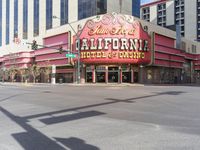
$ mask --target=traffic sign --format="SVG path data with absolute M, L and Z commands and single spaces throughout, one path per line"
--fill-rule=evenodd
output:
M 76 58 L 76 55 L 74 54 L 66 54 L 66 57 L 69 58 Z

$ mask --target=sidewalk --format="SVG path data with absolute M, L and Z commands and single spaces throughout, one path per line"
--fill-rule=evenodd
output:
M 122 84 L 116 83 L 83 83 L 79 84 L 75 83 L 61 83 L 63 84 L 58 83 L 54 84 L 48 83 L 29 83 L 13 82 L 0 82 L 0 86 L 28 86 L 26 87 L 31 86 L 99 86 L 112 87 L 116 86 L 114 87 L 133 87 L 138 86 L 136 87 L 149 86 L 195 86 L 199 87 L 200 85 L 200 84 L 189 83 L 187 84 L 148 84 L 132 83 L 120 83 Z
M 0 86 L 105 86 L 107 87 L 112 86 L 110 87 L 117 86 L 121 86 L 119 87 L 124 86 L 144 86 L 144 84 L 134 83 L 135 84 L 127 83 L 120 83 L 122 84 L 116 83 L 83 83 L 79 84 L 75 83 L 61 83 L 63 84 L 58 83 L 54 84 L 48 83 L 29 83 L 13 82 L 0 82 Z

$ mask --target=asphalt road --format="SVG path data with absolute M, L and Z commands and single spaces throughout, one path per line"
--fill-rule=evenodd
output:
M 0 84 L 0 150 L 63 150 L 67 149 L 72 150 L 200 150 L 200 87 L 191 86 L 109 86 L 96 86 L 94 85 L 90 86 L 54 85 L 56 86 L 46 85 L 36 85 L 32 86 L 18 85 Z

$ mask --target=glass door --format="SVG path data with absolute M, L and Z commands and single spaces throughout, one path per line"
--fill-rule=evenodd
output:
M 122 82 L 126 83 L 130 83 L 131 81 L 131 72 L 130 71 L 128 72 L 122 72 Z
M 108 67 L 108 82 L 111 83 L 118 83 L 119 79 L 119 67 Z

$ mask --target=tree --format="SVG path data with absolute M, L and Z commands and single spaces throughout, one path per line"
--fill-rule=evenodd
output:
M 41 69 L 38 65 L 34 64 L 33 65 L 29 67 L 29 73 L 33 76 L 33 80 L 34 84 L 36 80 L 36 77 L 40 75 L 41 71 Z
M 18 70 L 13 66 L 12 66 L 8 69 L 8 73 L 10 77 L 12 83 L 14 80 L 14 78 Z
M 47 77 L 48 82 L 50 82 L 49 76 L 52 70 L 51 66 L 47 66 L 45 69 L 45 74 Z
M 51 66 L 47 66 L 43 68 L 42 68 L 41 72 L 44 74 L 45 78 L 46 79 L 47 79 L 48 84 L 50 82 L 49 73 L 50 75 L 52 68 L 51 70 Z
M 25 69 L 21 69 L 20 71 L 21 77 L 21 82 L 23 82 L 28 79 L 29 73 L 29 71 L 26 67 Z
M 2 80 L 3 82 L 4 78 L 3 80 L 4 76 L 4 72 L 2 68 L 0 70 L 0 80 Z

